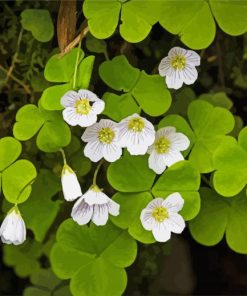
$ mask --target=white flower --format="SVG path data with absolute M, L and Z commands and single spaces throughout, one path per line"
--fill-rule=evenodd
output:
M 63 118 L 69 125 L 74 126 L 78 125 L 84 127 L 90 126 L 97 121 L 97 115 L 103 112 L 105 105 L 104 101 L 100 99 L 92 92 L 88 90 L 83 90 L 75 91 L 68 91 L 61 99 L 61 105 L 65 107 L 63 111 Z
M 155 141 L 153 145 L 149 147 L 148 152 L 150 155 L 148 160 L 149 166 L 153 170 L 158 174 L 161 174 L 166 169 L 167 165 L 168 167 L 179 161 L 184 160 L 183 155 L 179 152 L 185 150 L 189 147 L 190 143 L 189 139 L 185 135 L 181 133 L 177 133 L 175 127 L 166 127 L 159 129 L 156 133 Z
M 200 65 L 200 56 L 195 52 L 191 50 L 186 50 L 182 48 L 178 47 L 174 47 L 169 51 L 168 56 L 162 59 L 159 65 L 159 73 L 162 77 L 166 76 L 166 83 L 168 88 L 179 89 L 184 83 L 188 85 L 193 84 L 196 80 L 198 76 L 197 71 L 195 67 Z
M 63 193 L 65 200 L 69 201 L 73 201 L 74 200 L 82 195 L 81 188 L 76 175 L 72 169 L 66 164 L 65 164 L 62 171 L 61 181 L 62 185 Z
M 74 221 L 81 225 L 87 224 L 91 219 L 94 224 L 98 225 L 105 225 L 107 222 L 109 214 L 115 216 L 119 215 L 119 210 L 120 206 L 116 202 L 111 199 L 99 189 L 97 185 L 93 185 L 81 198 L 77 200 L 73 207 L 71 215 Z
M 87 128 L 86 129 L 82 136 L 82 141 L 88 142 L 84 149 L 84 153 L 86 157 L 90 158 L 91 161 L 96 162 L 103 158 L 109 162 L 113 162 L 117 160 L 121 157 L 122 153 L 122 149 L 118 142 L 119 142 L 118 137 L 118 127 L 117 123 L 107 119 L 101 119 L 99 122 Z
M 147 152 L 148 146 L 152 145 L 154 141 L 155 137 L 155 131 L 153 125 L 149 121 L 142 117 L 137 114 L 134 114 L 122 120 L 119 124 L 119 144 L 123 147 L 127 147 L 127 149 L 131 155 L 143 155 Z
M 185 223 L 183 217 L 177 213 L 182 209 L 184 203 L 183 199 L 179 193 L 174 193 L 169 195 L 166 199 L 160 198 L 155 198 L 148 204 L 146 208 L 142 210 L 140 218 L 144 229 L 152 232 L 155 239 L 160 242 L 165 242 L 169 240 L 171 236 L 171 232 L 176 233 L 181 233 L 185 227 Z
M 2 242 L 7 244 L 11 244 L 18 245 L 23 243 L 26 239 L 26 229 L 25 224 L 17 207 L 15 205 L 9 212 L 2 223 L 1 227 L 0 228 L 0 234 Z

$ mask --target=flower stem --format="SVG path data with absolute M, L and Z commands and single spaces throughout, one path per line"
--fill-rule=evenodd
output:
M 96 168 L 95 173 L 94 171 L 93 182 L 93 186 L 96 186 L 97 185 L 96 180 L 97 182 L 97 177 L 99 170 L 102 165 L 104 161 L 104 159 L 102 159 L 99 163 L 97 167 Z
M 76 85 L 77 74 L 78 66 L 79 59 L 81 46 L 81 39 L 78 45 L 77 52 L 75 67 L 74 71 L 73 84 L 73 89 L 75 89 Z
M 65 166 L 67 164 L 66 157 L 64 150 L 61 148 L 59 151 L 61 152 L 63 159 L 63 160 Z

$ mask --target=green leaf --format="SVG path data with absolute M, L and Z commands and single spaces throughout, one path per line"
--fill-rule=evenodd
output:
M 119 191 L 126 192 L 137 192 L 149 190 L 151 188 L 155 178 L 155 173 L 151 170 L 148 167 L 147 155 L 143 156 L 131 156 L 126 152 L 119 160 L 113 163 L 108 167 L 107 176 L 108 180 L 112 187 Z
M 1 139 L 0 140 L 0 171 L 2 171 L 8 167 L 10 165 L 18 158 L 21 153 L 22 149 L 20 142 L 15 139 L 11 137 L 5 137 Z
M 38 241 L 43 241 L 44 238 L 48 230 L 54 221 L 56 217 L 59 210 L 59 201 L 52 201 L 51 199 L 55 194 L 61 190 L 61 183 L 59 178 L 58 178 L 48 170 L 41 169 L 39 173 L 37 178 L 32 187 L 32 192 L 28 201 L 19 207 L 25 220 L 26 226 L 34 232 L 35 238 Z M 42 221 L 42 223 L 39 222 Z
M 104 39 L 110 37 L 114 32 L 117 26 L 118 22 L 121 5 L 119 1 L 115 0 L 102 1 L 100 0 L 85 0 L 83 6 L 83 11 L 85 16 L 88 20 L 89 29 L 92 35 L 99 39 Z
M 57 276 L 64 279 L 71 278 L 70 288 L 74 296 L 109 295 L 119 295 L 123 293 L 126 285 L 126 275 L 123 267 L 129 266 L 135 260 L 137 248 L 136 242 L 129 236 L 127 232 L 113 226 L 109 221 L 105 227 L 98 227 L 92 224 L 89 227 L 85 226 L 80 226 L 70 219 L 63 222 L 58 231 L 57 236 L 57 242 L 54 246 L 51 255 L 51 260 L 53 269 Z M 97 281 L 92 281 L 92 278 L 97 278 Z
M 166 197 L 170 194 L 175 192 L 179 192 L 183 198 L 185 202 L 183 207 L 180 213 L 184 218 L 186 220 L 190 220 L 194 218 L 198 213 L 200 209 L 200 196 L 198 192 L 200 185 L 200 175 L 197 169 L 188 161 L 180 161 L 170 167 L 162 174 L 153 187 L 152 192 L 155 197 Z
M 76 82 L 76 89 L 88 89 L 90 82 L 92 74 L 94 62 L 96 57 L 91 55 L 82 60 L 78 67 L 78 70 Z
M 246 254 L 247 252 L 247 219 L 245 214 L 247 210 L 247 198 L 244 191 L 238 195 L 230 199 L 225 199 L 210 189 L 206 188 L 202 188 L 201 191 L 202 202 L 201 206 L 201 210 L 198 216 L 190 222 L 190 230 L 193 237 L 197 242 L 207 246 L 211 246 L 216 244 L 221 241 L 225 232 L 227 242 L 230 248 L 236 252 Z
M 30 31 L 31 31 L 32 34 L 34 38 L 41 42 L 46 42 L 51 40 L 54 34 L 54 29 L 52 20 L 49 11 L 44 9 L 25 9 L 21 14 L 21 23 L 24 29 Z
M 194 131 L 196 137 L 194 146 L 191 153 L 189 158 L 192 163 L 199 169 L 201 173 L 207 173 L 213 171 L 215 167 L 214 167 L 212 159 L 213 154 L 222 141 L 225 139 L 225 134 L 230 133 L 233 129 L 235 122 L 233 115 L 229 111 L 224 108 L 211 106 L 211 104 L 205 101 L 201 100 L 197 100 L 190 103 L 188 110 L 188 115 L 190 123 Z
M 151 232 L 146 231 L 141 225 L 140 216 L 141 212 L 152 199 L 152 195 L 148 192 L 136 193 L 135 194 L 131 193 L 122 193 L 118 192 L 113 196 L 113 200 L 115 200 L 120 206 L 120 215 L 115 217 L 111 215 L 111 220 L 114 224 L 123 229 L 128 229 L 129 234 L 134 238 L 139 241 L 143 243 L 151 243 L 156 242 Z
M 135 85 L 138 79 L 140 74 L 139 70 L 130 65 L 126 57 L 122 55 L 114 58 L 110 61 L 106 61 L 101 64 L 99 68 L 99 74 L 101 78 L 107 85 L 116 90 L 122 90 L 126 92 L 130 91 Z
M 140 2 L 139 0 L 132 0 L 128 1 L 122 5 L 121 17 L 120 34 L 126 41 L 131 42 L 139 42 L 146 38 L 152 28 L 152 25 L 158 21 L 160 11 L 161 3 L 157 1 L 148 0 Z
M 42 254 L 42 246 L 41 244 L 34 241 L 27 241 L 22 245 L 17 247 L 12 245 L 4 245 L 3 249 L 4 251 L 3 259 L 6 265 L 9 266 L 14 267 L 15 273 L 21 278 L 30 276 L 33 273 L 40 269 L 40 264 L 38 260 L 38 259 Z
M 222 107 L 227 109 L 229 110 L 232 108 L 233 104 L 233 103 L 230 98 L 225 94 L 227 93 L 221 92 L 217 92 L 219 93 L 210 94 L 212 93 L 203 94 L 199 96 L 199 99 L 206 101 L 210 103 L 214 106 Z
M 105 41 L 103 40 L 97 39 L 89 33 L 86 37 L 86 46 L 89 51 L 96 53 L 105 53 L 107 49 L 107 46 Z
M 103 97 L 104 100 L 106 105 L 104 110 L 103 113 L 112 119 L 118 122 L 122 120 L 122 119 L 135 113 L 140 113 L 140 108 L 136 103 L 132 96 L 129 93 L 118 96 L 118 95 L 112 93 L 106 92 Z
M 210 6 L 212 10 L 214 16 L 220 28 L 227 34 L 235 36 L 243 34 L 247 31 L 247 24 L 245 20 L 246 20 L 247 16 L 247 4 L 245 1 L 239 0 L 231 0 L 223 1 L 213 0 L 209 0 Z
M 60 102 L 63 95 L 67 92 L 71 90 L 72 88 L 70 84 L 66 83 L 66 84 L 57 85 L 46 88 L 44 92 L 42 94 L 40 100 L 41 105 L 44 109 L 49 110 L 61 110 L 64 108 L 61 104 Z
M 28 104 L 19 109 L 16 115 L 16 121 L 18 121 L 14 124 L 13 133 L 16 138 L 22 141 L 24 141 L 29 139 L 33 137 L 40 129 L 43 125 L 45 121 L 44 117 L 40 111 L 37 107 L 37 106 L 30 104 Z
M 168 90 L 165 85 L 164 79 L 158 75 L 149 75 L 142 71 L 140 76 L 135 86 L 131 92 L 139 104 L 143 111 L 149 115 L 153 116 L 157 116 L 161 115 L 166 112 L 169 108 L 171 104 L 171 96 Z
M 213 176 L 213 182 L 215 190 L 220 194 L 227 197 L 236 195 L 243 189 L 247 182 L 247 173 L 246 169 L 247 163 L 247 152 L 246 147 L 247 137 L 246 128 L 242 130 L 239 136 L 239 146 L 235 139 L 231 137 L 226 138 L 217 149 L 214 154 L 213 158 L 214 166 L 216 170 Z
M 214 19 L 207 1 L 201 0 L 194 1 L 186 0 L 182 1 L 178 0 L 165 0 L 162 4 L 162 9 L 160 15 L 160 24 L 168 31 L 173 34 L 178 34 L 180 37 L 182 42 L 192 49 L 200 49 L 208 47 L 212 42 L 215 36 L 216 30 Z
M 3 193 L 5 197 L 9 202 L 14 204 L 19 203 L 26 201 L 30 194 L 32 189 L 31 185 L 35 178 L 36 178 L 37 174 L 36 170 L 34 166 L 30 161 L 21 159 L 17 161 L 5 170 L 2 174 L 2 187 Z
M 75 48 L 65 55 L 61 57 L 61 55 L 60 54 L 56 54 L 51 57 L 48 61 L 45 67 L 44 73 L 45 79 L 51 82 L 68 82 L 72 79 L 75 67 L 78 50 L 78 48 Z M 84 55 L 84 53 L 80 48 L 79 50 L 79 62 L 83 59 Z

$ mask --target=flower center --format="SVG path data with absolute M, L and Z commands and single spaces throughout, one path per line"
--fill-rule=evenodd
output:
M 108 128 L 102 128 L 98 133 L 98 138 L 100 142 L 106 144 L 110 144 L 113 140 L 115 136 L 115 132 L 111 129 L 107 127 Z
M 176 70 L 183 70 L 185 68 L 186 64 L 186 58 L 184 56 L 180 55 L 177 55 L 173 57 L 171 61 L 171 63 L 172 67 Z
M 167 152 L 170 147 L 170 143 L 171 144 L 169 140 L 165 137 L 161 137 L 158 139 L 157 140 L 154 145 L 155 147 L 155 149 L 158 154 L 163 154 Z
M 145 121 L 141 118 L 135 117 L 137 118 L 132 118 L 128 123 L 128 129 L 133 131 L 136 132 L 141 132 L 143 129 L 145 125 L 144 122 Z
M 169 217 L 168 213 L 166 208 L 162 207 L 157 207 L 152 213 L 152 217 L 158 222 L 162 222 Z
M 90 111 L 92 107 L 91 106 L 88 99 L 84 98 L 77 100 L 76 103 L 76 112 L 81 115 L 87 115 Z

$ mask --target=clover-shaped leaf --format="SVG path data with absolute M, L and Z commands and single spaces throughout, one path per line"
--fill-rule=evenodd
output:
M 212 159 L 213 153 L 224 139 L 226 134 L 230 133 L 233 129 L 235 122 L 233 115 L 227 109 L 219 107 L 214 107 L 209 103 L 203 100 L 197 100 L 190 103 L 188 110 L 188 114 L 189 120 L 195 135 L 195 144 L 191 151 L 189 159 L 200 171 L 202 173 L 207 173 L 213 171 L 214 167 Z
M 10 165 L 18 158 L 21 153 L 22 149 L 21 143 L 15 139 L 11 137 L 5 137 L 1 139 L 0 140 L 0 171 L 2 171 L 8 167 Z
M 179 192 L 183 198 L 185 202 L 183 207 L 180 213 L 184 218 L 186 220 L 190 220 L 194 218 L 198 213 L 200 209 L 200 196 L 198 192 L 200 185 L 200 175 L 197 169 L 188 161 L 180 161 L 169 168 L 162 174 L 153 187 L 152 192 L 155 197 L 166 197 L 170 194 L 174 192 Z
M 49 171 L 42 169 L 39 173 L 37 178 L 32 187 L 32 192 L 29 199 L 28 203 L 25 203 L 19 207 L 25 220 L 26 226 L 34 232 L 35 237 L 37 241 L 42 241 L 44 238 L 49 228 L 53 222 L 59 210 L 59 201 L 52 201 L 51 197 L 61 190 L 61 183 L 59 178 L 58 178 Z M 39 222 L 42 220 L 42 223 Z
M 31 104 L 29 104 L 24 106 L 17 112 L 16 119 L 17 122 L 15 123 L 13 131 L 15 137 L 20 140 L 27 140 L 33 137 L 37 132 L 38 134 L 36 141 L 38 148 L 43 151 L 48 152 L 54 152 L 59 150 L 59 149 L 68 145 L 70 141 L 71 137 L 71 133 L 69 128 L 63 120 L 62 116 L 60 112 L 54 111 L 47 111 L 41 108 Z
M 132 263 L 136 256 L 136 242 L 131 238 L 127 232 L 114 226 L 109 222 L 105 227 L 97 227 L 91 224 L 90 227 L 84 226 L 80 226 L 70 219 L 63 222 L 58 231 L 57 236 L 57 242 L 52 249 L 51 258 L 52 266 L 55 273 L 60 279 L 71 279 L 70 286 L 72 294 L 76 296 L 107 295 L 113 294 L 118 295 L 122 294 L 126 285 L 126 275 L 123 268 L 128 266 Z M 92 281 L 92 278 L 97 278 L 97 281 Z
M 209 188 L 202 188 L 200 192 L 201 194 L 201 209 L 197 217 L 190 222 L 190 231 L 194 239 L 203 245 L 210 246 L 214 245 L 221 241 L 225 233 L 226 236 L 226 240 L 230 248 L 237 252 L 247 254 L 247 220 L 246 216 L 247 206 L 247 200 L 246 193 L 243 191 L 238 195 L 230 199 L 226 199 L 220 196 Z
M 124 155 L 117 161 L 111 164 L 108 169 L 107 173 L 107 177 L 109 182 L 113 188 L 122 192 L 137 192 L 146 191 L 151 188 L 155 178 L 155 173 L 151 170 L 148 167 L 147 155 L 143 156 L 134 156 L 136 157 L 131 156 L 126 151 Z
M 32 34 L 34 38 L 41 42 L 46 42 L 52 39 L 52 38 L 54 34 L 54 28 L 50 13 L 48 10 L 42 9 L 25 9 L 21 14 L 21 23 L 24 29 L 31 31 Z
M 121 211 L 121 215 L 114 217 L 112 215 L 111 220 L 114 224 L 123 229 L 128 229 L 129 234 L 134 238 L 139 241 L 145 243 L 153 243 L 155 240 L 151 232 L 146 231 L 141 224 L 140 217 L 141 212 L 152 199 L 152 195 L 148 192 L 134 193 L 124 193 L 118 192 L 113 196 L 113 200 L 120 204 Z
M 4 254 L 3 258 L 6 265 L 9 266 L 14 267 L 16 274 L 22 278 L 23 277 L 27 277 L 31 275 L 33 273 L 40 269 L 40 263 L 38 259 L 42 254 L 42 246 L 40 243 L 33 241 L 28 241 L 22 245 L 17 248 L 16 246 L 10 245 L 5 245 L 4 248 Z
M 213 159 L 214 165 L 216 170 L 213 176 L 213 184 L 216 191 L 220 194 L 227 197 L 236 195 L 242 190 L 247 183 L 247 174 L 246 170 L 247 162 L 247 128 L 244 128 L 239 135 L 238 144 L 235 139 L 236 138 L 229 137 L 225 139 L 217 149 L 214 154 Z

